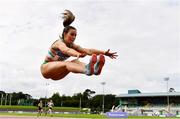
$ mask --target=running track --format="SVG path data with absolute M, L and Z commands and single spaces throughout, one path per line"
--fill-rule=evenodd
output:
M 0 116 L 0 119 L 75 119 L 75 118 L 61 118 L 61 117 L 37 117 L 37 116 L 35 116 L 33 117 L 33 116 Z M 80 118 L 83 119 L 83 118 Z M 76 119 L 78 119 L 76 118 Z M 85 119 L 85 118 L 84 119 Z

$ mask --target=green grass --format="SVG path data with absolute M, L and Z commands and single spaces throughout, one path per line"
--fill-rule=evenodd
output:
M 11 110 L 9 109 L 20 110 L 37 110 L 37 106 L 0 106 L 0 109 L 4 109 Z M 69 112 L 74 111 L 79 111 L 79 108 L 71 107 L 53 107 L 53 110 L 60 111 L 71 111 Z
M 1 109 L 23 109 L 21 110 L 26 109 L 37 109 L 37 107 L 35 106 L 0 106 Z

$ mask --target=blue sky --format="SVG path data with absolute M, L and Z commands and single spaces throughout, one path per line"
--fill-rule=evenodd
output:
M 180 41 L 179 36 L 180 30 L 180 25 L 178 19 L 180 2 L 177 0 L 126 0 L 86 0 L 88 1 L 79 0 L 75 1 L 71 0 L 17 0 L 12 1 L 8 0 L 0 0 L 0 36 L 1 40 L 0 45 L 0 52 L 1 56 L 0 61 L 0 89 L 9 93 L 21 91 L 32 95 L 32 96 L 37 98 L 51 95 L 56 92 L 63 94 L 70 95 L 81 92 L 88 88 L 95 91 L 97 95 L 102 93 L 102 87 L 101 82 L 106 82 L 105 89 L 105 93 L 117 94 L 126 93 L 128 89 L 138 89 L 142 92 L 166 92 L 166 83 L 164 80 L 165 77 L 169 77 L 169 87 L 173 87 L 178 92 L 180 92 L 179 83 L 180 85 Z M 105 50 L 110 49 L 118 53 L 119 56 L 115 61 L 107 57 L 105 66 L 101 75 L 89 77 L 81 74 L 70 74 L 62 80 L 57 81 L 47 80 L 42 77 L 40 71 L 40 66 L 44 59 L 48 49 L 52 43 L 56 40 L 63 29 L 62 20 L 60 15 L 65 9 L 69 9 L 75 14 L 76 18 L 72 25 L 77 28 L 78 33 L 75 43 L 87 48 L 95 48 Z M 88 56 L 80 60 L 87 63 L 90 57 Z

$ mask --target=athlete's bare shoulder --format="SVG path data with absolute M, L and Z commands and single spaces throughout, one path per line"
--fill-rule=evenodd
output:
M 51 46 L 52 49 L 59 49 L 59 47 L 64 47 L 65 45 L 65 43 L 60 39 L 56 40 Z

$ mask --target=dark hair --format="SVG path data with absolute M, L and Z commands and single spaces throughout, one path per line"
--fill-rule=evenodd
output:
M 72 29 L 76 30 L 76 28 L 72 26 L 66 26 L 63 30 L 62 35 L 62 39 L 64 39 L 64 33 L 68 33 L 69 30 Z
M 64 28 L 62 34 L 62 39 L 64 39 L 64 33 L 68 33 L 70 29 L 72 29 L 76 30 L 76 28 L 72 26 L 69 25 L 75 20 L 75 16 L 73 14 L 70 10 L 66 10 L 64 11 L 68 13 L 63 13 L 64 16 L 63 17 L 64 20 L 63 23 Z M 65 15 L 66 15 L 66 16 L 65 17 Z

